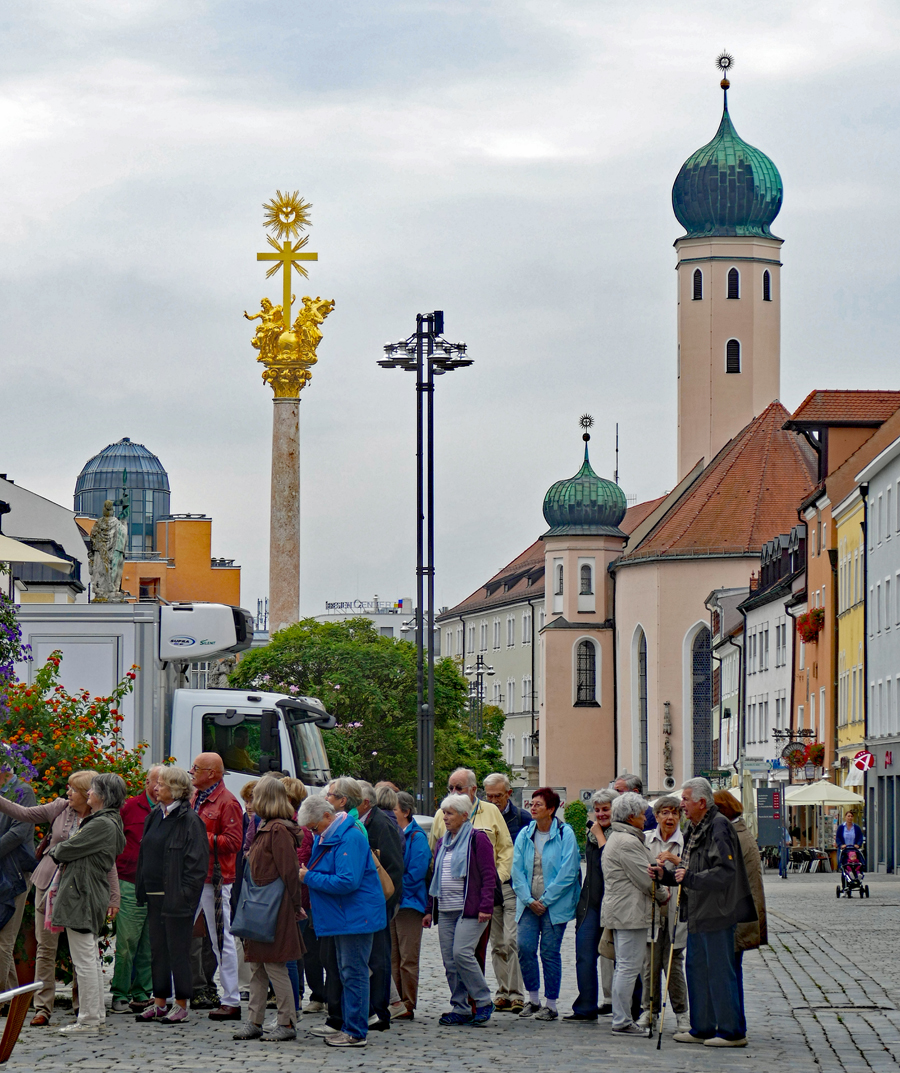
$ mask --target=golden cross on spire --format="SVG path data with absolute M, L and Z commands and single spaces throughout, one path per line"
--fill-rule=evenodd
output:
M 312 206 L 301 199 L 296 191 L 291 194 L 283 193 L 279 190 L 273 200 L 263 205 L 266 212 L 264 227 L 272 228 L 278 237 L 283 240 L 281 244 L 267 234 L 267 240 L 275 252 L 257 253 L 257 261 L 276 261 L 265 274 L 268 279 L 281 268 L 283 272 L 283 297 L 282 312 L 284 329 L 289 330 L 291 323 L 292 294 L 291 290 L 292 268 L 297 270 L 302 277 L 309 277 L 306 270 L 298 261 L 317 261 L 319 254 L 312 252 L 301 252 L 308 242 L 308 236 L 304 236 L 295 242 L 290 241 L 298 236 L 300 230 L 310 226 L 309 210 Z

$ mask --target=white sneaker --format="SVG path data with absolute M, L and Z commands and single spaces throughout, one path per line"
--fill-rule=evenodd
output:
M 308 1030 L 314 1036 L 325 1038 L 336 1035 L 341 1034 L 342 1030 L 333 1028 L 326 1023 L 322 1025 L 314 1027 Z
M 327 1008 L 325 1003 L 311 999 L 303 1009 L 304 1014 L 320 1013 L 325 1012 Z
M 679 1032 L 690 1032 L 690 1017 L 688 1012 L 684 1012 L 676 1014 L 676 1030 Z
M 640 1028 L 649 1029 L 651 1024 L 651 1014 L 649 1009 L 643 1011 L 636 1023 Z
M 100 1032 L 102 1026 L 98 1025 L 90 1025 L 77 1022 L 58 1029 L 59 1033 L 68 1035 L 89 1034 L 96 1034 Z

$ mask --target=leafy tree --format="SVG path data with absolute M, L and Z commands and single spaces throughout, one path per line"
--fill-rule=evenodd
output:
M 572 827 L 581 853 L 585 852 L 587 814 L 587 808 L 581 800 L 576 799 L 567 803 L 564 812 L 564 821 Z
M 323 734 L 333 774 L 358 777 L 373 782 L 386 778 L 405 789 L 416 784 L 417 736 L 416 705 L 416 648 L 408 642 L 381 636 L 370 620 L 356 617 L 342 622 L 321 622 L 309 618 L 276 633 L 267 646 L 249 651 L 229 678 L 231 685 L 319 697 L 337 720 L 339 726 Z M 483 717 L 483 735 L 480 741 L 469 728 L 466 703 L 468 684 L 453 660 L 445 658 L 435 663 L 435 790 L 440 794 L 452 769 L 461 766 L 473 768 L 480 780 L 491 771 L 510 771 L 502 757 L 501 740 L 504 718 L 500 709 L 485 707 Z

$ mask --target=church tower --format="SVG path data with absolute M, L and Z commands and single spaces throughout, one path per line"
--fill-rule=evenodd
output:
M 675 242 L 678 278 L 678 482 L 702 459 L 708 465 L 722 447 L 780 395 L 780 251 L 783 241 L 772 234 L 769 227 L 781 208 L 783 196 L 781 177 L 772 160 L 738 136 L 729 113 L 727 95 L 730 83 L 726 76 L 720 81 L 724 96 L 723 116 L 714 138 L 688 158 L 679 171 L 672 190 L 673 209 L 686 234 Z M 726 75 L 733 61 L 725 53 L 716 62 Z

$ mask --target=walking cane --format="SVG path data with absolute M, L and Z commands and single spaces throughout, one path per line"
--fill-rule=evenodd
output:
M 652 1040 L 654 1028 L 654 995 L 656 988 L 655 959 L 656 937 L 656 912 L 657 904 L 656 900 L 657 880 L 653 878 L 652 885 L 651 940 L 650 969 L 650 986 L 649 1023 L 648 1038 Z
M 659 1033 L 657 1043 L 657 1050 L 661 1049 L 661 1042 L 663 1031 L 663 1025 L 668 996 L 671 971 L 675 946 L 675 941 L 679 919 L 679 915 L 680 899 L 682 894 L 683 886 L 679 885 L 676 901 L 675 914 L 675 920 L 670 941 L 670 947 L 663 1000 L 660 1015 Z

